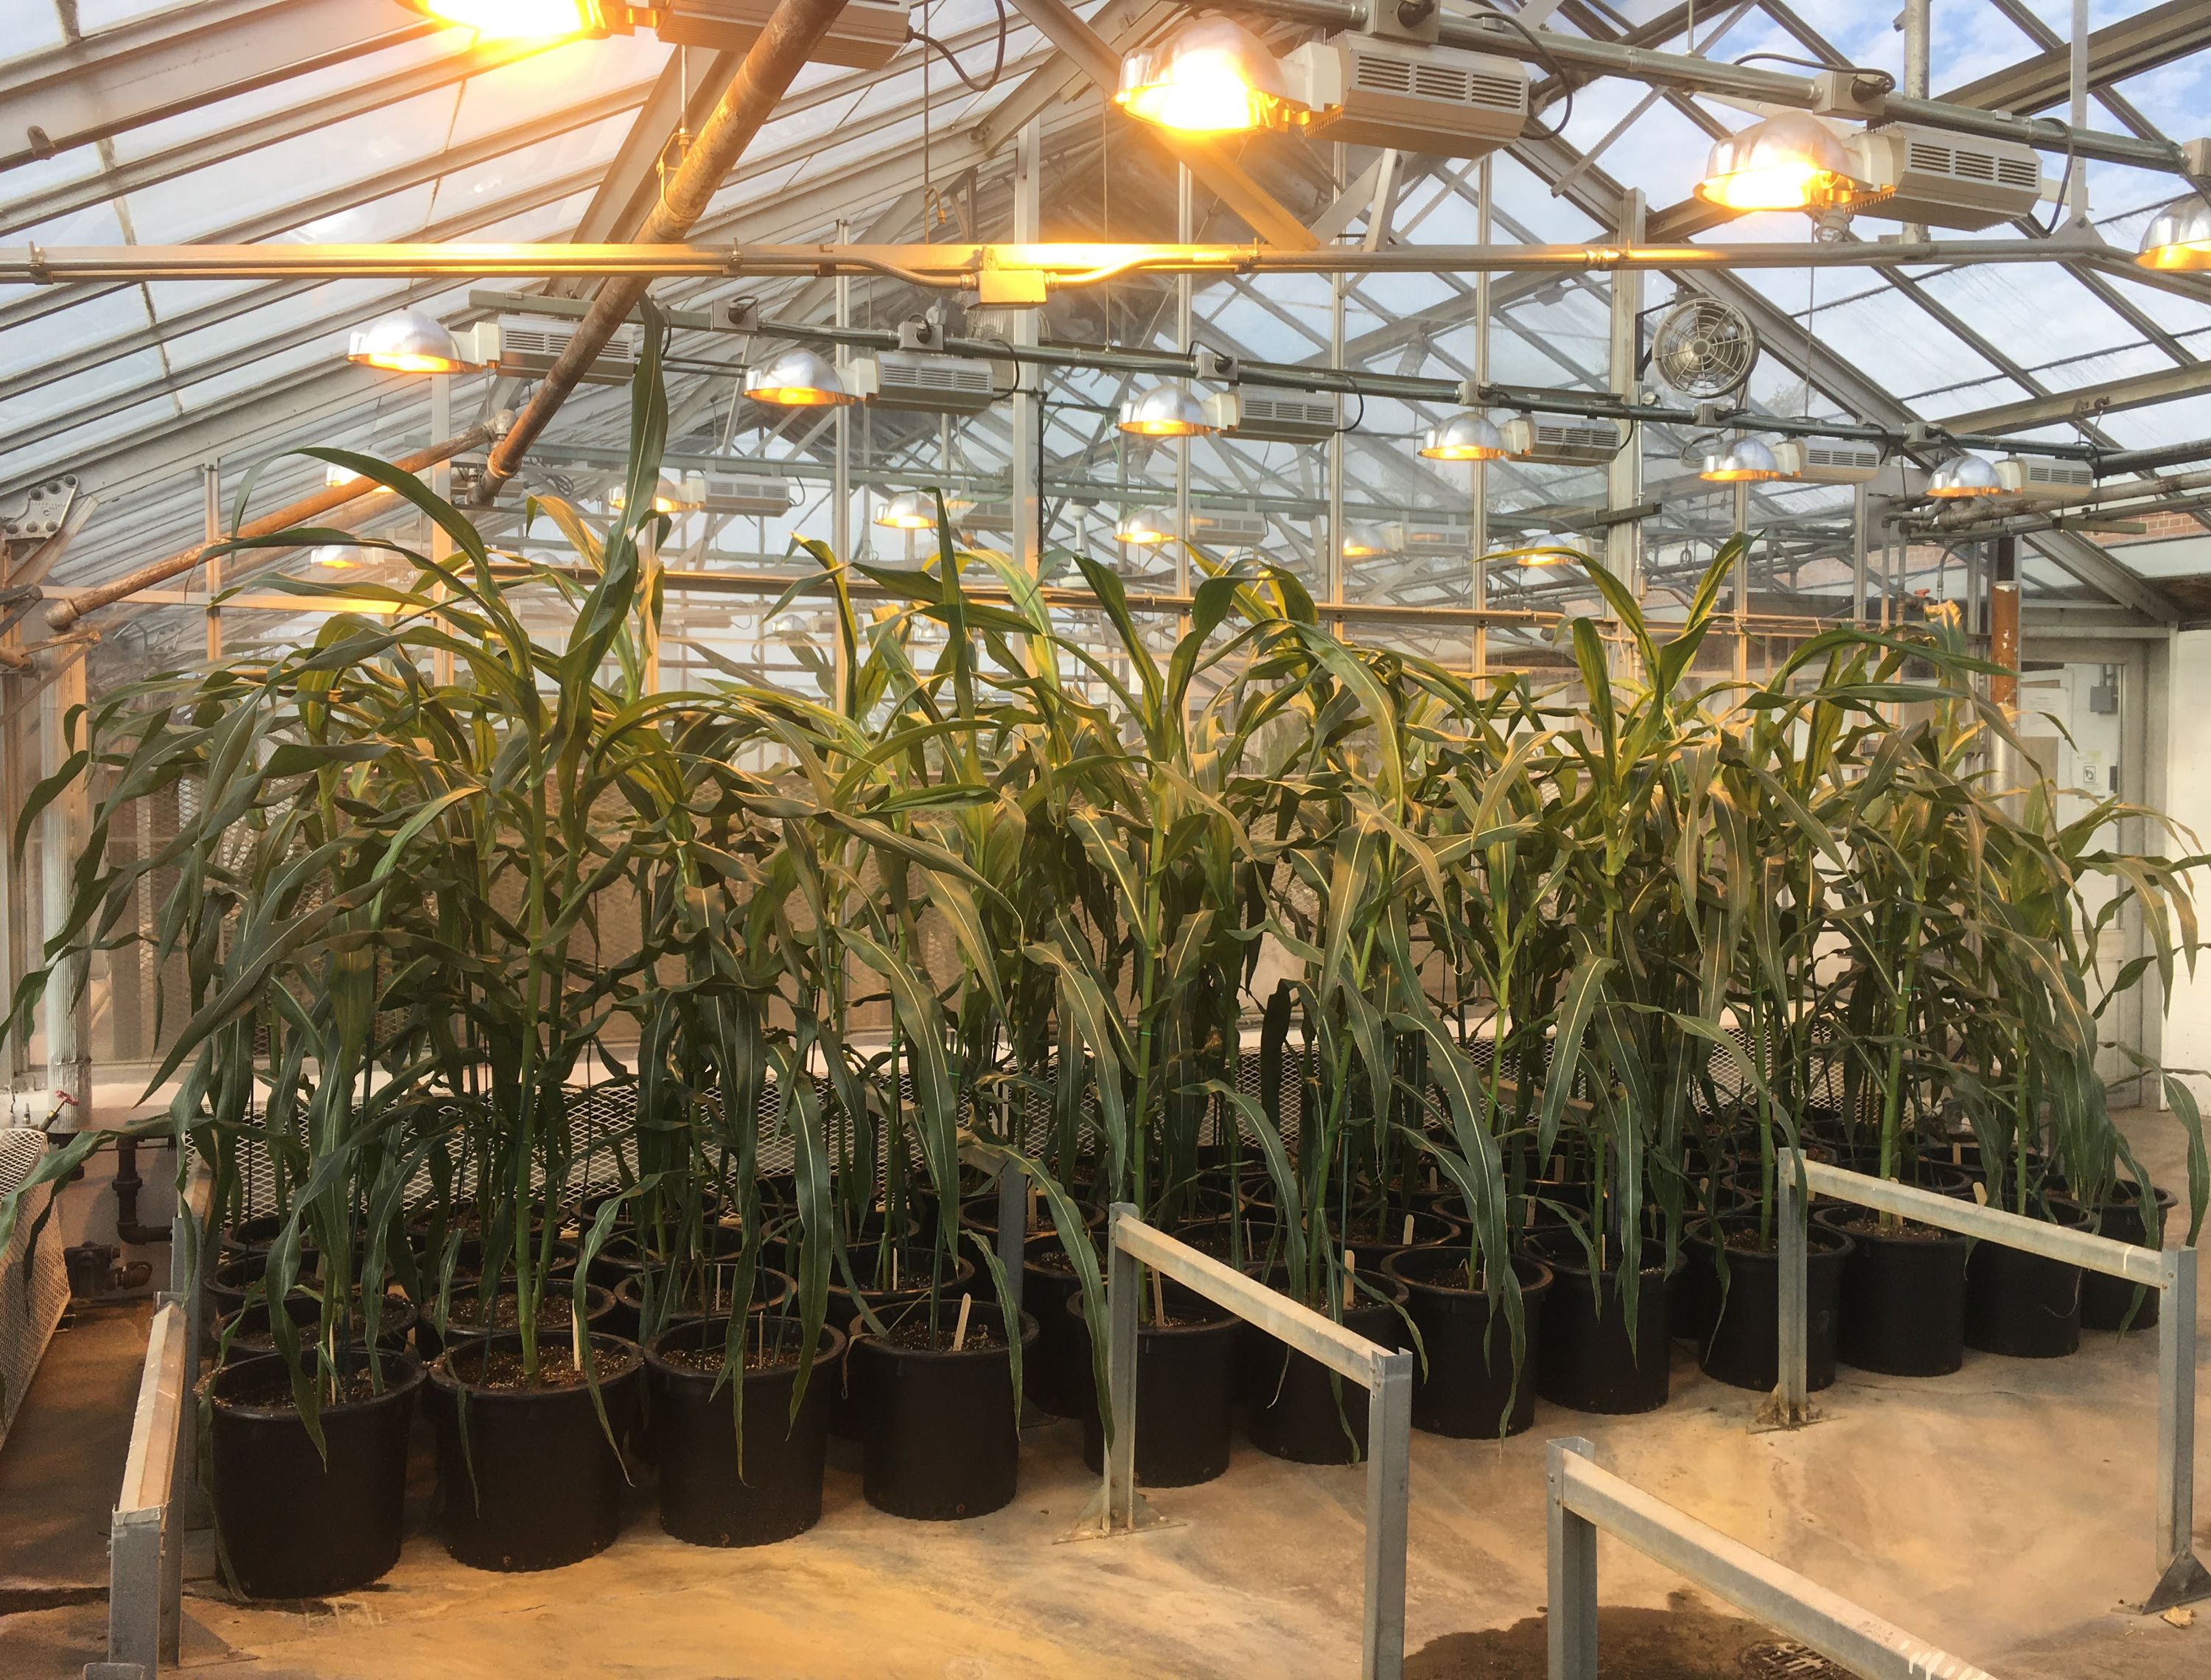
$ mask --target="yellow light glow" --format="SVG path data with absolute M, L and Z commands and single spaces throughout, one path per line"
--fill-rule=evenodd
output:
M 1141 436 L 1172 438 L 1203 435 L 1212 430 L 1208 426 L 1184 419 L 1170 417 L 1150 418 L 1136 417 L 1120 422 L 1118 429 L 1125 432 Z
M 1557 545 L 1554 540 L 1545 539 L 1535 545 L 1515 552 L 1514 558 L 1518 565 L 1524 567 L 1536 568 L 1584 562 L 1587 557 L 1578 551 Z
M 1422 458 L 1450 462 L 1473 462 L 1506 458 L 1510 453 L 1506 450 L 1481 445 L 1445 444 L 1422 446 L 1417 452 Z
M 1186 133 L 1221 134 L 1247 132 L 1275 125 L 1281 100 L 1245 82 L 1233 63 L 1211 55 L 1185 55 L 1171 67 L 1174 80 L 1131 88 L 1117 94 L 1117 101 L 1135 118 L 1157 126 Z
M 551 39 L 604 32 L 604 20 L 597 0 L 407 0 L 410 6 L 442 22 L 474 31 L 487 39 Z
M 2139 264 L 2149 269 L 2168 271 L 2185 271 L 2211 269 L 2211 239 L 2160 245 L 2141 254 L 2137 259 Z
M 750 399 L 772 405 L 798 408 L 808 407 L 833 406 L 847 400 L 843 394 L 809 386 L 749 386 L 744 394 Z
M 1710 178 L 1697 184 L 1696 196 L 1720 207 L 1741 212 L 1795 210 L 1822 206 L 1848 194 L 1851 187 L 1847 178 L 1806 160 L 1754 167 Z
M 1723 466 L 1708 468 L 1699 472 L 1699 476 L 1702 481 L 1718 483 L 1773 481 L 1784 476 L 1780 471 L 1752 467 Z
M 357 364 L 385 371 L 416 374 L 449 374 L 463 371 L 465 365 L 454 359 L 415 353 L 388 353 L 370 351 L 352 358 Z

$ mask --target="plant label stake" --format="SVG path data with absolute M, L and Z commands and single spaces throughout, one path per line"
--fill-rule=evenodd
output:
M 1357 1257 L 1355 1251 L 1347 1250 L 1344 1256 L 1343 1305 L 1345 1310 L 1351 1310 L 1355 1303 L 1355 1280 Z
M 1154 1324 L 1162 1324 L 1165 1319 L 1162 1278 L 1159 1272 L 1153 1270 L 1148 1272 Z
M 1403 1245 L 1408 1248 L 1413 1246 L 1414 1226 L 1414 1217 L 1410 1212 L 1404 1215 L 1402 1241 Z
M 952 1344 L 952 1351 L 956 1352 L 963 1351 L 972 1304 L 972 1294 L 963 1294 Z

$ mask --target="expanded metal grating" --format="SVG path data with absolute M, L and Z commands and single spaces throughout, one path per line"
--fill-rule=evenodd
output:
M 1774 1641 L 1750 1647 L 1739 1655 L 1740 1671 L 1749 1680 L 1850 1680 L 1850 1671 L 1811 1649 L 1790 1641 Z
M 8 1248 L 0 1253 L 0 1446 L 25 1395 L 70 1297 L 58 1234 L 51 1228 L 37 1233 L 51 1198 L 51 1186 L 44 1186 L 27 1197 Z M 0 1198 L 12 1194 L 27 1181 L 48 1148 L 45 1133 L 26 1128 L 0 1128 Z

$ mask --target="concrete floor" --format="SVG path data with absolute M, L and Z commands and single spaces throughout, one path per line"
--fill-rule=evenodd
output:
M 1178 1526 L 1116 1541 L 1059 1544 L 1096 1484 L 1080 1465 L 1077 1429 L 1057 1423 L 1032 1431 L 1016 1502 L 989 1518 L 945 1526 L 907 1523 L 870 1510 L 851 1467 L 832 1467 L 822 1525 L 797 1540 L 751 1552 L 702 1551 L 662 1536 L 642 1491 L 622 1541 L 599 1558 L 543 1575 L 499 1576 L 460 1568 L 417 1524 L 398 1568 L 373 1590 L 324 1603 L 272 1607 L 233 1604 L 203 1569 L 187 1591 L 185 1670 L 207 1680 L 490 1680 L 512 1675 L 723 1677 L 729 1680 L 1318 1676 L 1357 1672 L 1364 1472 L 1287 1465 L 1245 1447 L 1220 1482 L 1154 1496 Z M 1845 1376 L 1820 1399 L 1827 1421 L 1794 1434 L 1749 1434 L 1753 1396 L 1707 1381 L 1680 1351 L 1673 1401 L 1659 1414 L 1607 1421 L 1542 1406 L 1535 1431 L 1500 1445 L 1414 1439 L 1408 1672 L 1431 1680 L 1540 1676 L 1544 1575 L 1543 1441 L 1586 1435 L 1608 1465 L 1708 1522 L 2006 1680 L 2196 1680 L 2211 1674 L 2211 1604 L 2187 1628 L 2130 1611 L 2152 1584 L 2154 1339 L 2099 1337 L 2074 1359 L 2043 1363 L 1971 1355 L 1962 1373 L 1929 1381 Z M 60 1337 L 0 1469 L 0 1677 L 59 1680 L 102 1653 L 98 1536 L 121 1462 L 112 1411 L 127 1408 L 138 1347 L 112 1313 Z M 1737 1674 L 1732 1654 L 1756 1630 L 1711 1613 L 1723 1607 L 1608 1540 L 1600 1555 L 1610 1676 Z M 2178 1133 L 2162 1115 L 2128 1119 L 2160 1179 L 2178 1157 Z M 2198 1553 L 2211 1557 L 2211 1430 L 2198 1453 Z

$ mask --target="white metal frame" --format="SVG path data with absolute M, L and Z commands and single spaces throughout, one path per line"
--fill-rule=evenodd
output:
M 1805 1158 L 1799 1150 L 1779 1154 L 1780 1222 L 1779 1384 L 1773 1399 L 1778 1423 L 1788 1427 L 1810 1421 L 1808 1371 L 1808 1199 L 1811 1192 L 2160 1290 L 2156 1550 L 2159 1581 L 2142 1605 L 2147 1614 L 2211 1597 L 2211 1574 L 2192 1551 L 2197 1254 L 2192 1248 L 2158 1250 L 2053 1224 Z
M 1107 1260 L 1109 1423 L 1106 1442 L 1101 1535 L 1135 1532 L 1140 1520 L 1135 1478 L 1139 1265 L 1150 1266 L 1369 1391 L 1362 1674 L 1368 1680 L 1400 1680 L 1403 1668 L 1412 1353 L 1388 1350 L 1143 1222 L 1133 1204 L 1116 1203 L 1111 1212 Z
M 179 1661 L 184 1535 L 195 1510 L 196 1433 L 191 1426 L 203 1318 L 204 1233 L 213 1182 L 203 1163 L 195 1167 L 173 1224 L 170 1288 L 158 1296 L 120 1492 L 112 1515 L 107 1660 L 85 1665 L 83 1680 L 151 1680 Z
M 1548 1680 L 1598 1680 L 1596 1537 L 1601 1529 L 1772 1628 L 1869 1680 L 1993 1680 L 1984 1671 L 1931 1646 L 1602 1469 L 1589 1441 L 1571 1437 L 1548 1441 Z

